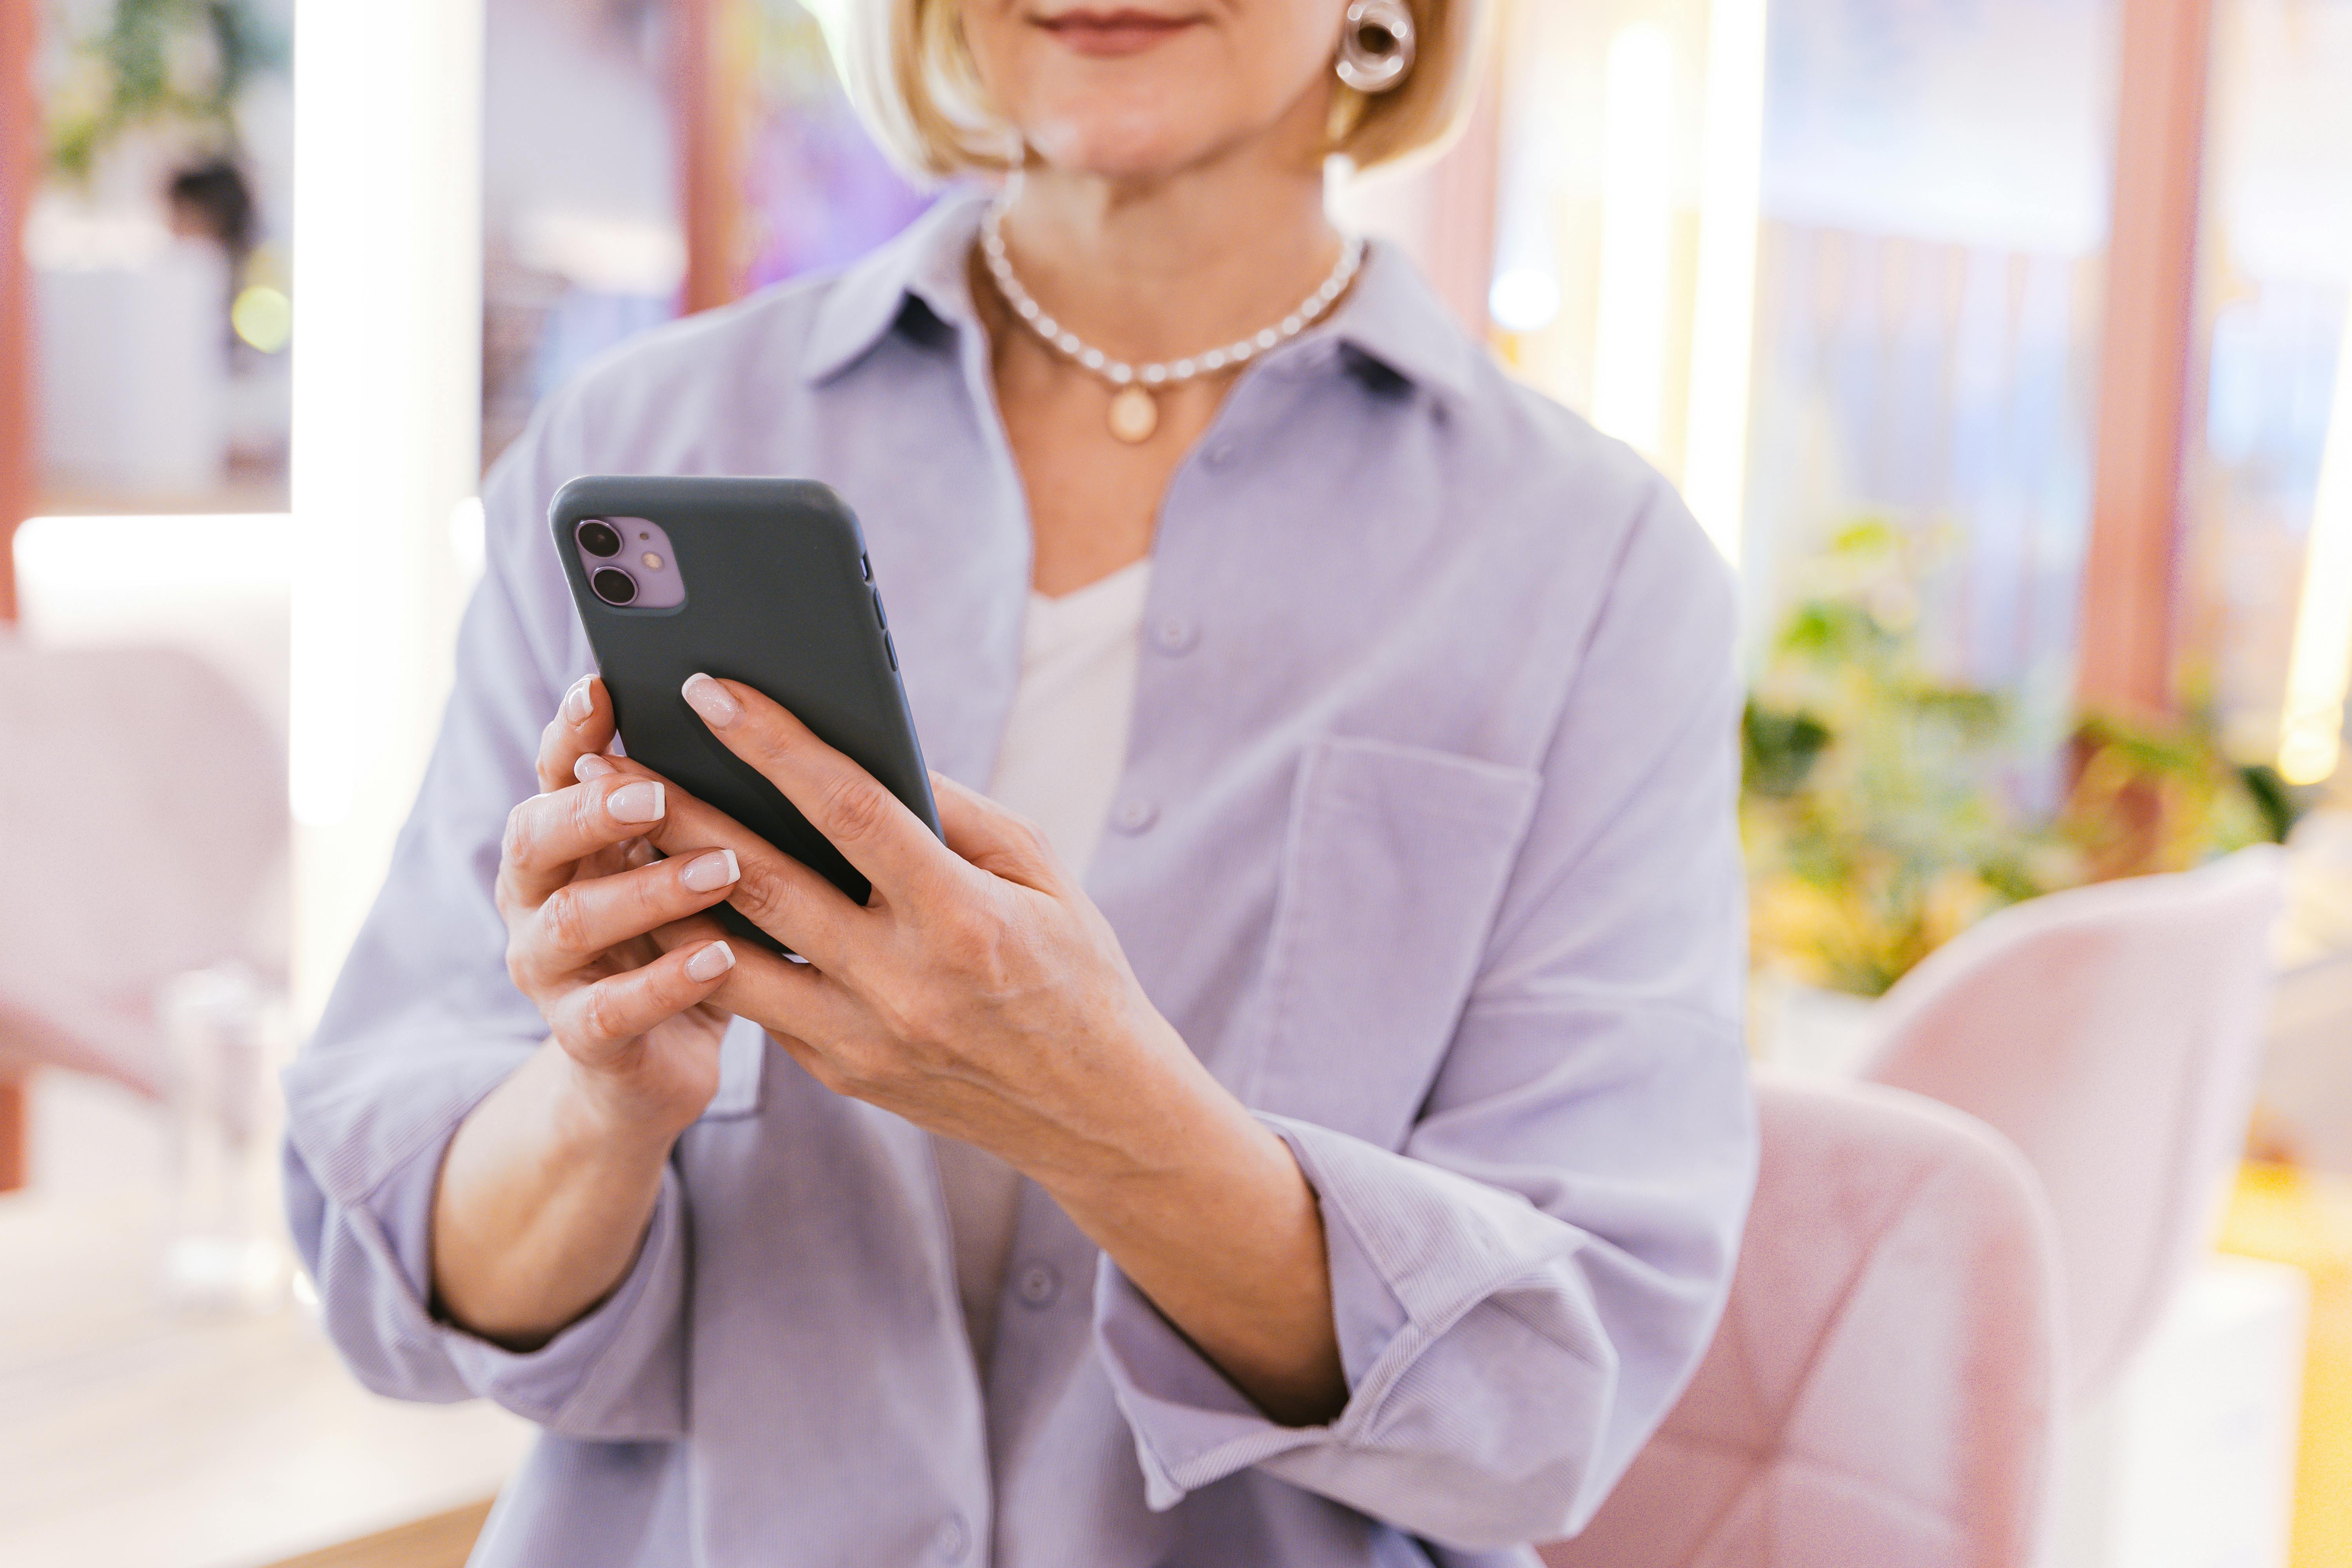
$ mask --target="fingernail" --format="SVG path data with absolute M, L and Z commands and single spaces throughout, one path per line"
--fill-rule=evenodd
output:
M 590 678 L 583 677 L 571 687 L 562 700 L 562 711 L 567 721 L 576 725 L 587 720 L 593 709 L 590 688 Z
M 740 703 L 717 681 L 706 674 L 696 673 L 684 683 L 682 693 L 688 704 L 713 728 L 723 728 L 740 719 L 742 710 Z
M 680 874 L 681 882 L 688 889 L 698 892 L 715 890 L 739 880 L 740 872 L 735 854 L 730 850 L 719 850 L 698 857 L 686 864 Z
M 648 823 L 661 820 L 665 812 L 664 785 L 657 782 L 638 782 L 625 785 L 613 792 L 606 799 L 606 810 L 614 820 L 626 823 Z
M 734 967 L 735 958 L 729 944 L 723 942 L 715 942 L 704 947 L 688 960 L 684 969 L 690 979 L 699 982 L 714 979 Z
M 613 764 L 600 754 L 588 753 L 582 756 L 575 762 L 574 770 L 575 781 L 584 783 L 616 771 Z

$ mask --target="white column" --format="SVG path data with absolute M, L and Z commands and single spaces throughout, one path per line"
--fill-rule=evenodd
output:
M 1601 240 L 1592 423 L 1655 459 L 1664 444 L 1673 258 L 1675 58 L 1671 36 L 1658 24 L 1640 20 L 1621 27 L 1610 45 L 1606 69 Z
M 2291 784 L 2318 784 L 2330 778 L 2339 766 L 2347 689 L 2352 689 L 2352 317 L 2348 320 L 2339 352 L 2330 424 L 2308 539 L 2305 573 L 2290 662 L 2278 763 L 2281 773 Z
M 1748 471 L 1767 68 L 1767 0 L 1713 0 L 1710 13 L 1697 279 L 1683 489 L 1689 505 L 1729 561 L 1740 561 Z
M 405 0 L 388 5 L 298 0 L 295 17 L 294 340 L 291 484 L 297 542 L 292 609 L 290 788 L 297 820 L 295 990 L 299 1016 L 314 1019 L 384 870 L 393 838 L 413 796 L 448 682 L 460 580 L 449 527 L 452 511 L 478 489 L 479 427 L 482 0 Z

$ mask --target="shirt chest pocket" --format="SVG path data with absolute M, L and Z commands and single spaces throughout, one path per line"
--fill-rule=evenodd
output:
M 1244 1089 L 1245 1100 L 1260 1110 L 1308 1121 L 1391 1148 L 1401 1145 L 1443 1057 L 1472 984 L 1537 797 L 1537 773 L 1409 744 L 1329 737 L 1309 746 L 1294 796 L 1261 995 L 1255 1066 Z

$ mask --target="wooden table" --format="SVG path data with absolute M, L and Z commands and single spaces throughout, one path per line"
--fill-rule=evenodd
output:
M 317 1552 L 320 1562 L 439 1563 L 518 1462 L 532 1434 L 529 1425 L 483 1403 L 441 1407 L 400 1404 L 370 1395 L 351 1379 L 307 1311 L 290 1305 L 265 1318 L 190 1319 L 161 1308 L 152 1285 L 160 1195 L 142 1189 L 67 1202 L 30 1193 L 0 1197 L 0 1563 L 11 1568 L 249 1568 Z M 392 1555 L 325 1551 L 387 1531 Z

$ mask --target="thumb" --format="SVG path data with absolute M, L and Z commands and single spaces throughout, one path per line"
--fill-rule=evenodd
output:
M 984 795 L 935 772 L 930 775 L 943 840 L 957 856 L 982 871 L 1048 893 L 1058 893 L 1066 880 L 1057 857 L 1039 828 Z

